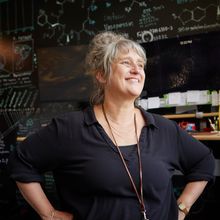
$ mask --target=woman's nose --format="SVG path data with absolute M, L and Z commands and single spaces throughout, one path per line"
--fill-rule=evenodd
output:
M 132 73 L 137 74 L 141 71 L 138 69 L 140 69 L 138 65 L 134 63 L 133 62 L 132 67 L 131 69 Z

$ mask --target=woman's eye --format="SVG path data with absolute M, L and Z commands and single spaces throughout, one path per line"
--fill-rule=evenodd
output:
M 143 68 L 144 68 L 144 65 L 142 64 L 138 64 L 138 67 Z
M 126 61 L 122 61 L 121 63 L 126 65 L 130 65 L 130 62 L 125 60 Z

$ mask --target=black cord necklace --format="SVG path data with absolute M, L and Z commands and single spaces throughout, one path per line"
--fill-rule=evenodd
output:
M 137 129 L 136 114 L 134 114 L 134 121 L 135 131 L 137 142 L 137 151 L 139 166 L 139 170 L 140 188 L 140 194 L 138 191 L 133 179 L 125 161 L 121 152 L 120 147 L 119 147 L 115 138 L 110 124 L 105 111 L 104 106 L 102 103 L 102 111 L 109 128 L 110 131 L 116 147 L 117 149 L 124 166 L 129 178 L 132 185 L 133 189 L 135 192 L 139 202 L 141 210 L 142 218 L 144 220 L 149 220 L 147 217 L 146 212 L 143 195 L 143 181 L 142 164 L 141 159 L 139 142 L 138 138 Z

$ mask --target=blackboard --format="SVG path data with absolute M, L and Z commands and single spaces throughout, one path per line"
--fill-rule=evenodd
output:
M 120 32 L 141 43 L 143 43 L 165 39 L 189 35 L 218 30 L 220 29 L 220 8 L 218 0 L 201 1 L 195 0 L 169 0 L 165 1 L 161 0 L 137 1 L 133 0 L 94 1 L 55 1 L 51 0 L 45 1 L 42 0 L 37 2 L 36 7 L 36 22 L 35 20 L 37 42 L 39 47 L 60 45 L 83 44 L 87 43 L 97 32 L 105 30 Z

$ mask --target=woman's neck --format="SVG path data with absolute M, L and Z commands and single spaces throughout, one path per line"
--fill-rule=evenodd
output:
M 119 103 L 107 101 L 104 101 L 103 106 L 106 113 L 108 117 L 111 121 L 115 123 L 119 123 L 123 122 L 124 123 L 129 122 L 132 120 L 136 110 L 135 109 L 134 102 L 124 102 L 119 104 Z
M 110 102 L 106 100 L 105 100 L 103 104 L 97 105 L 94 106 L 94 112 L 96 117 L 98 121 L 104 129 L 105 131 L 112 140 L 113 142 L 117 141 L 118 146 L 121 146 L 135 144 L 137 143 L 137 138 L 135 128 L 135 117 L 137 121 L 137 134 L 139 138 L 141 131 L 142 128 L 145 124 L 145 122 L 139 110 L 140 109 L 135 108 L 134 103 L 126 103 L 124 102 L 120 104 L 114 102 Z M 112 132 L 114 136 L 114 138 L 113 139 Z M 109 123 L 111 128 L 110 130 L 109 125 Z

